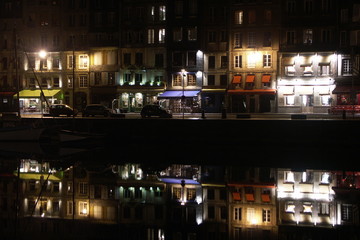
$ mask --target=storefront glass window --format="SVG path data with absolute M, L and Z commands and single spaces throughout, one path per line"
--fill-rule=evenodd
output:
M 143 105 L 143 94 L 141 93 L 136 93 L 135 96 L 135 107 L 142 107 Z
M 127 93 L 123 93 L 122 96 L 121 101 L 122 99 L 122 106 L 127 108 L 128 107 L 129 99 L 129 94 Z

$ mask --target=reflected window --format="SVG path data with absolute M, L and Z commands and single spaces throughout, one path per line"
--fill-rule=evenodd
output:
M 287 204 L 286 202 L 285 208 L 285 212 L 290 213 L 295 213 L 295 204 L 292 202 L 288 202 Z

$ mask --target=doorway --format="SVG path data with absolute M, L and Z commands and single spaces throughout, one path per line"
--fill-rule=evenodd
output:
M 301 112 L 304 113 L 312 113 L 313 111 L 314 98 L 313 95 L 300 95 L 301 99 Z

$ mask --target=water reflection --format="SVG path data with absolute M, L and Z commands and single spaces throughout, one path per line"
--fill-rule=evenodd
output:
M 339 239 L 359 237 L 358 219 L 360 192 L 360 172 L 352 171 L 339 171 L 331 169 L 300 169 L 261 167 L 225 164 L 221 165 L 157 163 L 120 161 L 112 162 L 101 158 L 104 149 L 82 149 L 66 147 L 43 151 L 44 146 L 24 145 L 19 152 L 11 151 L 4 145 L 7 151 L 1 151 L 0 190 L 1 225 L 0 230 L 5 239 L 22 239 L 29 236 L 40 239 L 108 239 L 112 238 L 131 239 L 272 239 L 313 239 L 320 234 L 329 239 Z

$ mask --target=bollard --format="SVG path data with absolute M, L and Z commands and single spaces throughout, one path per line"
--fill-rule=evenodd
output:
M 206 110 L 202 109 L 201 118 L 205 119 L 205 111 Z
M 226 109 L 227 108 L 223 108 L 222 111 L 222 119 L 226 119 L 227 118 Z

